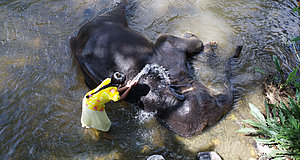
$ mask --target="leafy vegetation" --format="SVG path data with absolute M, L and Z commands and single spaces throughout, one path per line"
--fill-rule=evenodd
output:
M 287 78 L 284 77 L 284 73 L 281 67 L 281 65 L 279 60 L 275 55 L 273 57 L 273 61 L 275 65 L 275 70 L 276 68 L 278 75 L 279 73 L 279 77 L 275 77 L 275 80 L 280 80 L 280 85 L 279 89 L 281 90 L 285 88 L 286 86 L 290 84 L 291 85 L 297 88 L 300 88 L 300 84 L 298 80 L 300 77 L 300 76 L 297 76 L 297 72 L 299 71 L 299 66 L 295 66 L 297 67 L 292 69 L 294 70 L 290 73 L 289 74 Z
M 300 41 L 300 36 L 297 37 L 291 40 L 294 42 L 299 41 Z
M 285 103 L 281 101 L 271 104 L 265 101 L 266 116 L 263 115 L 259 110 L 259 109 L 252 104 L 249 104 L 250 110 L 256 121 L 250 120 L 243 120 L 250 125 L 255 128 L 243 128 L 237 131 L 249 134 L 257 135 L 261 136 L 259 138 L 255 138 L 256 141 L 273 147 L 272 153 L 268 154 L 267 157 L 271 157 L 276 159 L 280 159 L 284 157 L 288 156 L 294 159 L 300 159 L 300 84 L 298 80 L 300 77 L 296 75 L 299 70 L 299 66 L 293 68 L 292 72 L 288 74 L 287 78 L 285 78 L 283 70 L 281 66 L 280 62 L 276 56 L 273 56 L 273 60 L 277 74 L 273 80 L 278 82 L 279 86 L 279 90 L 284 90 L 287 86 L 291 86 L 297 91 L 293 98 L 289 97 L 289 102 Z
M 297 3 L 298 6 L 293 9 L 293 12 L 298 12 L 299 16 L 300 14 L 300 1 L 298 2 Z
M 300 36 L 296 37 L 291 40 L 293 42 L 293 46 L 295 54 L 297 57 L 299 62 L 300 62 L 300 58 L 296 49 L 295 44 L 295 43 L 300 41 Z M 298 1 L 297 4 L 298 6 L 293 9 L 293 12 L 298 12 L 298 15 L 300 15 L 300 1 Z
M 299 120 L 300 114 L 300 96 L 298 91 L 298 96 L 297 100 L 290 98 L 289 104 L 288 106 L 282 102 L 275 104 L 271 104 L 265 103 L 266 113 L 266 118 L 259 110 L 259 109 L 252 104 L 249 104 L 250 110 L 251 110 L 251 114 L 255 117 L 257 121 L 249 120 L 243 120 L 255 128 L 243 128 L 237 131 L 240 132 L 256 135 L 261 135 L 261 138 L 255 138 L 256 141 L 263 144 L 268 145 L 273 147 L 273 152 L 266 156 L 275 158 L 280 159 L 284 157 L 289 156 L 294 159 L 300 159 L 300 118 Z
M 280 101 L 275 103 L 276 104 L 271 104 L 266 101 L 265 102 L 266 117 L 259 110 L 259 109 L 252 104 L 249 104 L 251 114 L 252 114 L 257 121 L 249 120 L 245 120 L 243 121 L 255 128 L 243 128 L 237 131 L 249 134 L 257 135 L 261 136 L 259 138 L 255 138 L 256 141 L 269 146 L 273 147 L 273 152 L 267 155 L 267 157 L 278 159 L 288 156 L 294 159 L 300 159 L 300 84 L 298 80 L 300 77 L 296 75 L 299 70 L 299 66 L 293 68 L 292 72 L 288 74 L 287 78 L 285 78 L 283 70 L 281 66 L 280 62 L 276 56 L 273 56 L 273 60 L 277 74 L 273 80 L 279 84 L 278 90 L 282 90 L 289 86 L 296 90 L 294 98 L 289 97 L 288 102 L 284 102 Z

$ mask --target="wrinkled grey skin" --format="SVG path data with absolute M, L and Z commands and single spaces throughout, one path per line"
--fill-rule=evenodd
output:
M 129 28 L 124 14 L 125 12 L 122 4 L 115 7 L 112 11 L 96 17 L 82 26 L 77 35 L 70 40 L 70 46 L 75 58 L 84 74 L 85 80 L 90 89 L 94 88 L 98 85 L 106 78 L 111 76 L 113 72 L 118 71 L 124 72 L 127 76 L 127 80 L 133 79 L 142 69 L 147 64 L 152 63 L 156 63 L 164 67 L 169 73 L 171 85 L 163 83 L 163 80 L 155 75 L 148 75 L 142 76 L 138 84 L 133 87 L 127 98 L 128 102 L 136 102 L 144 109 L 148 111 L 157 111 L 157 116 L 165 126 L 180 136 L 188 137 L 199 133 L 206 127 L 214 124 L 225 114 L 230 110 L 233 103 L 233 95 L 229 87 L 225 88 L 223 92 L 217 95 L 211 94 L 209 90 L 198 81 L 193 79 L 187 66 L 187 62 L 188 58 L 200 53 L 203 54 L 214 54 L 210 42 L 204 45 L 195 35 L 188 33 L 181 38 L 170 35 L 161 35 L 154 44 L 135 31 Z M 227 80 L 227 86 L 230 86 Z

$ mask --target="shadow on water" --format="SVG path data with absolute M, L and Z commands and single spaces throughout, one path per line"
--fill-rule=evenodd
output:
M 290 11 L 296 4 L 296 0 L 290 1 L 260 1 L 232 0 L 228 1 L 206 0 L 193 0 L 143 1 L 131 0 L 128 9 L 127 15 L 130 27 L 138 31 L 153 41 L 162 33 L 167 33 L 179 36 L 186 31 L 194 32 L 203 42 L 216 41 L 220 44 L 217 53 L 221 64 L 232 53 L 236 45 L 245 45 L 240 59 L 234 61 L 232 82 L 240 95 L 232 111 L 228 114 L 217 124 L 205 130 L 202 134 L 189 138 L 183 138 L 175 135 L 160 125 L 151 114 L 143 112 L 136 107 L 126 103 L 110 104 L 106 109 L 113 124 L 111 130 L 115 140 L 100 138 L 96 141 L 84 135 L 84 129 L 80 126 L 81 106 L 82 96 L 88 91 L 78 66 L 74 61 L 69 48 L 69 39 L 76 34 L 81 25 L 92 16 L 113 6 L 116 1 L 104 0 L 72 0 L 68 1 L 60 0 L 30 0 L 25 2 L 16 0 L 5 0 L 0 2 L 0 154 L 0 159 L 139 159 L 143 159 L 154 154 L 161 154 L 167 159 L 194 159 L 198 151 L 215 150 L 225 159 L 244 159 L 255 158 L 258 152 L 252 139 L 236 132 L 243 124 L 242 119 L 249 119 L 248 101 L 259 106 L 263 101 L 262 91 L 260 85 L 265 76 L 253 70 L 257 68 L 267 72 L 273 72 L 272 55 L 277 55 L 284 65 L 284 70 L 290 70 L 296 64 L 296 60 L 293 56 L 288 42 L 291 36 L 299 36 L 299 17 Z M 204 57 L 198 56 L 194 60 L 195 75 L 205 75 L 198 78 L 205 84 L 212 87 L 219 81 L 216 71 L 224 69 L 217 67 L 219 62 L 214 65 L 200 65 Z

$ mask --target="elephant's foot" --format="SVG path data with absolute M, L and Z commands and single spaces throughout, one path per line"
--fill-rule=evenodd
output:
M 206 53 L 215 55 L 214 49 L 216 49 L 218 45 L 219 44 L 215 41 L 210 41 L 212 42 L 206 42 L 204 45 L 204 52 Z

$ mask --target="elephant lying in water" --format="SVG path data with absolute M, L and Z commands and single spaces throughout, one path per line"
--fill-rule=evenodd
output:
M 164 67 L 168 73 L 169 83 L 163 83 L 163 78 L 154 73 L 150 75 L 145 75 L 141 77 L 138 84 L 133 88 L 127 99 L 130 102 L 137 102 L 144 109 L 148 111 L 156 111 L 158 117 L 165 126 L 179 135 L 186 137 L 194 135 L 201 132 L 205 127 L 215 124 L 220 118 L 230 110 L 233 103 L 233 94 L 229 87 L 225 88 L 222 93 L 215 95 L 211 94 L 210 90 L 204 86 L 198 81 L 193 79 L 187 66 L 187 62 L 188 58 L 200 53 L 203 54 L 214 54 L 212 47 L 212 43 L 203 44 L 195 35 L 188 33 L 181 38 L 170 35 L 161 35 L 154 44 L 135 31 L 129 28 L 125 16 L 125 10 L 122 3 L 109 12 L 96 17 L 81 27 L 77 35 L 70 40 L 71 49 L 84 75 L 85 80 L 89 88 L 94 88 L 106 78 L 111 76 L 114 71 L 120 71 L 126 74 L 128 80 L 133 79 L 143 68 L 147 64 L 157 64 Z M 238 55 L 242 49 L 239 46 L 234 55 Z M 227 81 L 227 86 L 230 86 L 229 81 Z

